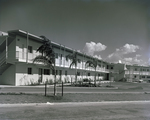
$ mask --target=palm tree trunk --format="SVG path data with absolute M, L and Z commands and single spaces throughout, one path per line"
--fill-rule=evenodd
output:
M 56 89 L 57 91 L 56 86 L 56 68 L 54 63 L 54 96 L 58 95 L 57 94 L 57 92 Z
M 75 82 L 77 85 L 77 69 L 75 65 Z
M 96 88 L 96 68 L 95 70 L 95 75 L 94 82 Z

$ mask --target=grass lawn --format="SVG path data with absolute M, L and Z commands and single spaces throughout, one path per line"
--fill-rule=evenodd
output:
M 93 102 L 110 101 L 131 101 L 146 100 L 150 100 L 150 94 L 143 91 L 148 90 L 150 90 L 150 84 L 148 83 L 127 83 L 116 82 L 112 83 L 112 86 L 117 87 L 119 87 L 117 88 L 122 91 L 118 93 L 113 93 L 109 92 L 105 93 L 64 93 L 64 94 L 63 98 L 59 92 L 55 98 L 52 93 L 49 93 L 45 98 L 44 94 L 38 94 L 16 93 L 0 93 L 0 104 L 4 104 L 11 103 L 9 104 L 18 103 L 39 103 L 56 102 Z M 141 90 L 144 92 L 137 93 L 131 92 L 133 93 L 128 92 L 128 93 L 123 92 L 125 90 L 136 91 Z M 101 84 L 104 86 L 110 85 L 108 84 Z M 109 88 L 105 87 L 106 90 Z M 91 89 L 88 87 L 87 87 L 87 88 Z M 113 92 L 113 89 L 112 90 Z
M 0 94 L 0 104 L 4 104 L 11 103 L 9 104 L 18 103 L 39 103 L 56 102 L 93 102 L 110 101 L 131 101 L 146 100 L 150 100 L 150 94 L 140 93 L 121 93 L 88 93 L 65 93 L 63 97 L 62 98 L 61 94 L 57 94 L 57 95 L 55 98 L 53 95 L 49 95 L 45 97 L 43 94 Z

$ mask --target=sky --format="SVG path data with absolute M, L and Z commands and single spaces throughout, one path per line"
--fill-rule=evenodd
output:
M 39 36 L 43 35 L 55 42 L 73 49 L 87 54 L 112 63 L 116 63 L 120 61 L 127 64 L 150 65 L 150 0 L 0 0 L 0 31 L 6 32 L 10 30 L 15 30 L 20 29 Z

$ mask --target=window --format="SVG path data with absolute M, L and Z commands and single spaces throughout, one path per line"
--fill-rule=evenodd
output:
M 107 69 L 109 69 L 109 66 L 107 64 Z
M 136 78 L 136 76 L 133 77 Z
M 149 71 L 149 69 L 146 70 Z
M 52 75 L 55 75 L 55 70 L 53 70 L 52 73 Z M 56 75 L 58 75 L 58 70 L 56 70 Z
M 65 71 L 65 75 L 67 76 L 67 71 Z
M 55 58 L 58 58 L 58 53 L 55 53 Z
M 150 76 L 147 76 L 147 78 L 150 78 Z
M 28 53 L 32 53 L 32 46 L 28 46 Z
M 60 58 L 62 61 L 62 55 L 61 53 Z
M 88 73 L 88 76 L 90 76 L 90 73 Z
M 80 76 L 80 72 L 77 72 L 77 76 Z
M 44 75 L 50 75 L 50 70 L 48 69 L 44 69 Z
M 62 74 L 62 70 L 59 70 L 59 74 L 61 77 Z
M 113 69 L 113 67 L 110 68 Z
M 53 70 L 52 73 L 52 75 L 55 75 L 55 70 Z
M 145 78 L 145 76 L 142 76 L 142 78 Z
M 137 68 L 135 68 L 135 71 L 137 71 Z
M 32 68 L 28 68 L 28 74 L 32 74 Z

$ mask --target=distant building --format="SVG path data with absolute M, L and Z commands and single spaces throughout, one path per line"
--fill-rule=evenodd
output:
M 128 82 L 150 82 L 150 66 L 146 66 L 132 65 L 127 65 L 127 69 L 125 73 L 125 75 L 127 79 Z
M 131 82 L 150 82 L 150 66 L 146 66 L 132 65 L 127 65 L 119 63 L 117 64 L 113 64 L 109 65 L 112 66 L 109 68 L 112 68 L 110 72 L 112 73 L 112 77 L 113 76 L 115 81 Z

